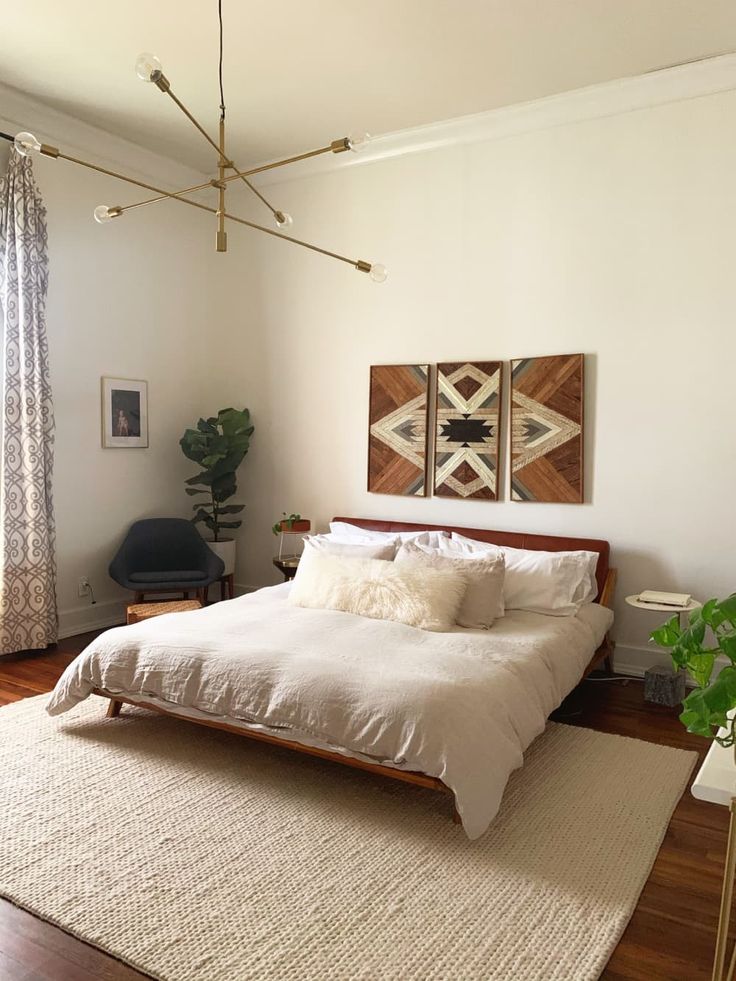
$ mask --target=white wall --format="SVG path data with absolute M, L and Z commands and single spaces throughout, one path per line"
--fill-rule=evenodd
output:
M 63 161 L 34 157 L 35 174 L 48 211 L 50 274 L 47 319 L 56 425 L 54 493 L 58 554 L 58 599 L 62 634 L 121 620 L 122 601 L 130 595 L 108 579 L 107 566 L 129 523 L 142 516 L 188 516 L 192 501 L 184 493 L 182 481 L 195 470 L 178 448 L 178 437 L 203 414 L 219 407 L 218 389 L 209 366 L 216 343 L 214 231 L 205 215 L 170 202 L 138 211 L 103 227 L 91 220 L 96 204 L 124 204 L 148 195 Z M 76 155 L 122 170 L 155 184 L 182 187 L 199 179 L 199 175 L 17 97 L 3 100 L 3 111 L 9 114 L 0 127 L 10 132 L 26 129 Z M 149 449 L 102 449 L 100 433 L 100 377 L 104 375 L 146 379 L 149 384 Z M 78 578 L 89 576 L 98 602 L 96 608 L 78 596 Z M 8 155 L 3 143 L 2 169 Z
M 275 545 L 268 529 L 281 510 L 298 510 L 321 526 L 335 513 L 608 538 L 620 573 L 616 627 L 622 664 L 635 660 L 657 618 L 625 607 L 622 597 L 645 587 L 690 591 L 703 599 L 736 588 L 734 569 L 733 483 L 736 478 L 736 448 L 730 432 L 736 308 L 733 266 L 736 220 L 736 93 L 730 91 L 488 141 L 406 156 L 269 186 L 271 199 L 295 216 L 294 232 L 328 247 L 389 266 L 391 278 L 381 287 L 349 268 L 270 239 L 259 243 L 245 277 L 231 284 L 235 388 L 254 336 L 264 348 L 261 373 L 247 389 L 261 420 L 244 478 L 251 512 L 243 537 L 241 582 L 257 585 L 278 580 L 269 562 Z M 509 502 L 485 503 L 370 495 L 366 491 L 368 369 L 376 363 L 509 358 L 581 351 L 587 354 L 587 503 L 581 507 Z
M 677 101 L 622 112 L 545 128 L 543 111 L 537 129 L 501 138 L 408 155 L 269 186 L 269 197 L 296 216 L 295 233 L 357 258 L 386 262 L 392 275 L 381 287 L 349 268 L 242 228 L 230 230 L 230 253 L 216 256 L 206 217 L 169 203 L 102 228 L 89 219 L 94 204 L 136 200 L 136 190 L 122 198 L 119 184 L 50 160 L 38 160 L 35 171 L 49 209 L 51 276 L 48 316 L 57 425 L 55 493 L 59 542 L 59 603 L 66 632 L 118 616 L 123 595 L 107 578 L 106 565 L 128 522 L 142 515 L 188 513 L 181 481 L 192 471 L 178 449 L 179 434 L 199 415 L 229 404 L 250 406 L 256 426 L 252 450 L 239 474 L 239 499 L 247 503 L 237 579 L 250 587 L 276 581 L 270 526 L 281 511 L 299 510 L 322 527 L 334 512 L 609 538 L 620 573 L 617 631 L 622 663 L 635 662 L 657 618 L 626 608 L 622 597 L 645 586 L 688 590 L 702 598 L 730 591 L 734 532 L 730 506 L 736 454 L 729 430 L 736 298 L 731 284 L 736 223 L 734 90 L 689 99 L 683 84 Z M 372 363 L 502 358 L 577 351 L 587 353 L 587 504 L 574 506 L 450 501 L 370 495 L 365 491 L 368 369 Z M 99 441 L 99 377 L 105 373 L 149 379 L 151 449 L 102 451 Z M 181 167 L 36 107 L 44 123 L 38 135 L 130 166 L 169 186 L 189 183 Z M 94 612 L 76 594 L 79 575 L 90 575 L 101 603 Z M 34 128 L 27 104 L 1 126 Z

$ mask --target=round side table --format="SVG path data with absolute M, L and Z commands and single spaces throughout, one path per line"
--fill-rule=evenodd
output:
M 703 604 L 692 598 L 686 607 L 677 607 L 670 605 L 651 603 L 644 603 L 639 600 L 639 594 L 626 596 L 625 600 L 627 604 L 638 609 L 654 612 L 666 612 L 672 614 L 678 614 L 680 617 L 680 624 L 682 627 L 682 614 L 687 614 L 701 607 Z
M 295 577 L 299 561 L 299 558 L 294 558 L 282 560 L 275 556 L 272 561 L 274 566 L 282 573 L 285 583 L 291 580 Z

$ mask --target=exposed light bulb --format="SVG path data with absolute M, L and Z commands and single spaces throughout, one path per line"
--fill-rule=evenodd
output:
M 274 215 L 277 227 L 279 231 L 286 231 L 293 223 L 293 219 L 291 215 L 281 211 L 277 211 Z
M 379 264 L 371 264 L 370 272 L 369 273 L 370 277 L 374 282 L 381 283 L 387 279 L 388 275 L 388 270 L 383 264 L 377 263 Z
M 14 140 L 14 147 L 19 154 L 25 157 L 30 155 L 32 151 L 40 151 L 41 144 L 34 135 L 28 132 L 22 132 L 17 134 Z
M 348 135 L 347 140 L 348 140 L 349 148 L 352 152 L 358 153 L 365 150 L 371 138 L 370 134 L 364 131 L 357 131 Z
M 116 214 L 112 213 L 110 207 L 106 205 L 100 205 L 95 208 L 93 213 L 95 221 L 101 224 L 109 222 L 112 218 L 116 217 Z
M 162 64 L 154 54 L 145 52 L 139 55 L 135 64 L 135 70 L 138 78 L 146 82 L 153 82 L 163 73 Z

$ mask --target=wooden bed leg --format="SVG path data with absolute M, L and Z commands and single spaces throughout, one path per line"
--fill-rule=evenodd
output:
M 119 716 L 123 704 L 121 701 L 110 698 L 108 706 L 106 716 L 108 718 L 114 718 Z

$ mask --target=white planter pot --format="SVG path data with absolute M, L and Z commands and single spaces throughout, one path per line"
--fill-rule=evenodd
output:
M 236 551 L 236 542 L 232 539 L 225 539 L 217 542 L 207 541 L 208 547 L 224 562 L 225 566 L 223 574 L 225 576 L 233 574 L 235 569 Z

